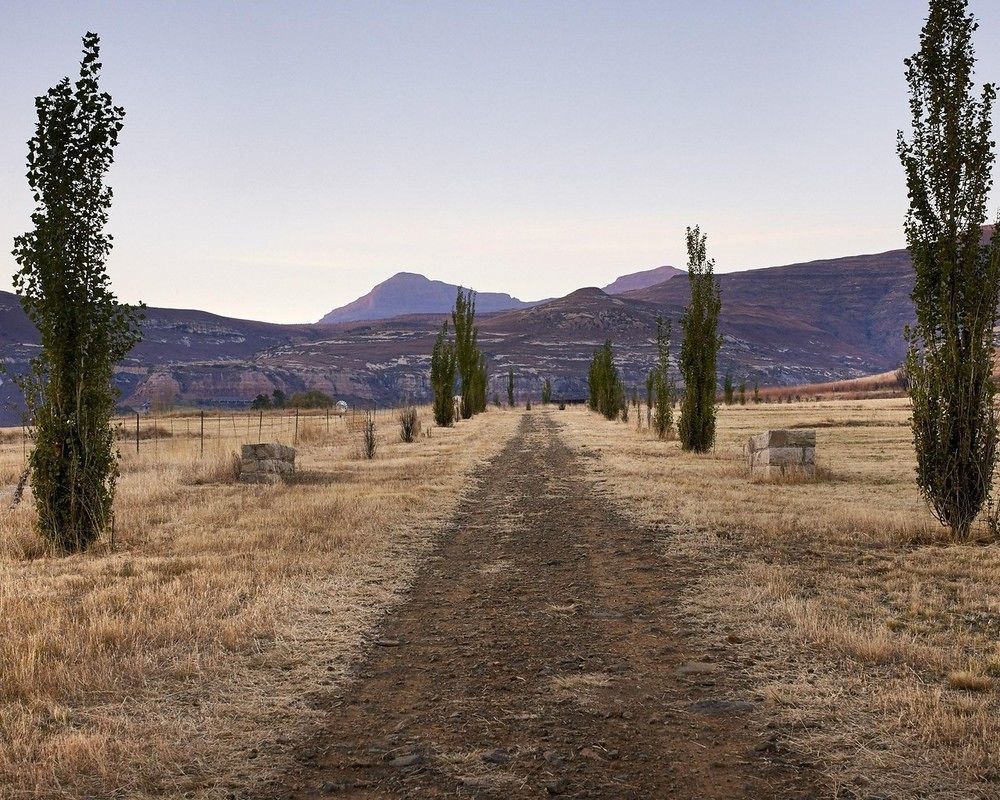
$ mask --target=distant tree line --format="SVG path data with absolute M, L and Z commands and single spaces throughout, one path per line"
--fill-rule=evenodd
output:
M 308 409 L 329 408 L 333 406 L 335 402 L 328 394 L 316 389 L 294 393 L 289 396 L 281 389 L 274 389 L 270 396 L 262 393 L 257 395 L 251 403 L 251 409 L 260 410 L 290 408 L 297 409 Z

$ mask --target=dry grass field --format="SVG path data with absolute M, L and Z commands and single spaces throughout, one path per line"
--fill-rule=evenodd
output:
M 721 407 L 716 451 L 703 457 L 682 453 L 677 441 L 659 442 L 634 424 L 611 423 L 578 407 L 556 415 L 567 441 L 591 454 L 588 469 L 629 515 L 663 530 L 663 546 L 688 557 L 700 576 L 687 592 L 683 612 L 710 640 L 727 639 L 740 653 L 736 664 L 781 733 L 806 762 L 820 770 L 834 798 L 984 798 L 1000 796 L 1000 547 L 995 543 L 949 546 L 915 490 L 907 400 L 876 400 Z M 742 445 L 753 432 L 790 426 L 816 427 L 818 479 L 810 482 L 752 483 L 744 466 Z
M 222 798 L 287 767 L 295 737 L 310 724 L 317 700 L 340 684 L 376 622 L 400 597 L 476 466 L 499 450 L 517 425 L 518 414 L 493 411 L 449 430 L 437 429 L 412 444 L 400 443 L 394 413 L 378 415 L 380 445 L 375 461 L 362 460 L 351 421 L 304 415 L 298 424 L 299 472 L 294 485 L 252 488 L 235 483 L 233 455 L 241 442 L 258 440 L 258 416 L 207 417 L 203 457 L 198 416 L 175 415 L 156 420 L 164 438 L 151 438 L 152 422 L 144 419 L 138 455 L 134 438 L 122 442 L 123 461 L 117 501 L 114 551 L 105 543 L 88 555 L 52 558 L 33 533 L 30 496 L 13 512 L 6 510 L 23 461 L 24 446 L 19 430 L 0 435 L 0 737 L 0 796 L 4 798 L 179 797 Z M 291 442 L 295 435 L 293 418 L 264 417 L 263 440 Z

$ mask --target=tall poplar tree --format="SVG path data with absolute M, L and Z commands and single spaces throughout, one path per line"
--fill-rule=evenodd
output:
M 463 419 L 471 418 L 477 412 L 477 387 L 481 365 L 477 343 L 478 337 L 478 330 L 475 324 L 475 293 L 471 291 L 466 292 L 459 287 L 452 316 L 455 333 L 455 350 L 461 399 L 460 412 Z
M 28 142 L 27 177 L 35 205 L 31 218 L 33 230 L 15 238 L 13 254 L 19 267 L 12 280 L 25 312 L 39 330 L 41 349 L 28 374 L 19 380 L 36 434 L 29 465 L 39 531 L 56 549 L 64 552 L 83 551 L 110 525 L 118 468 L 111 425 L 116 395 L 112 382 L 114 367 L 140 339 L 138 311 L 117 301 L 105 265 L 113 240 L 105 231 L 113 193 L 103 180 L 112 163 L 125 112 L 100 87 L 99 36 L 88 32 L 83 40 L 83 57 L 77 82 L 65 78 L 34 102 L 37 114 L 35 136 Z
M 917 323 L 906 332 L 909 345 L 906 368 L 913 411 L 912 422 L 917 460 L 917 484 L 936 516 L 960 540 L 968 537 L 971 525 L 989 495 L 995 469 L 997 430 L 993 380 L 994 328 L 1000 281 L 1000 238 L 994 233 L 991 245 L 981 244 L 994 157 L 991 116 L 997 90 L 989 83 L 976 93 L 973 76 L 976 61 L 972 40 L 978 25 L 964 0 L 932 0 L 917 53 L 904 61 L 910 93 L 911 135 L 898 134 L 898 153 L 905 171 L 910 207 L 904 228 L 915 272 L 914 301 Z
M 433 394 L 433 411 L 436 425 L 447 427 L 453 425 L 455 408 L 454 395 L 456 368 L 456 360 L 454 347 L 447 339 L 448 324 L 444 322 L 433 347 L 431 359 L 431 383 Z
M 696 227 L 687 229 L 688 270 L 691 298 L 680 323 L 684 334 L 680 353 L 679 367 L 685 383 L 685 390 L 681 406 L 678 430 L 683 450 L 706 453 L 712 448 L 715 436 L 715 406 L 717 385 L 716 362 L 722 339 L 717 332 L 718 317 L 721 310 L 721 289 L 714 275 L 714 260 L 707 258 L 706 236 Z
M 655 411 L 653 418 L 654 428 L 659 438 L 666 438 L 673 425 L 673 414 L 674 384 L 670 372 L 670 344 L 672 328 L 670 320 L 665 320 L 659 315 L 656 322 L 657 340 L 657 351 L 658 359 L 656 368 L 653 372 L 654 377 L 651 395 L 654 395 Z

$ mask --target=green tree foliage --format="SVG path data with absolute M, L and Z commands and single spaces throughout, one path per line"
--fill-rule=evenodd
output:
M 906 367 L 913 410 L 912 421 L 917 461 L 917 484 L 938 519 L 960 540 L 968 537 L 971 524 L 989 495 L 995 468 L 997 428 L 992 371 L 997 300 L 1000 287 L 1000 237 L 994 234 L 991 246 L 980 245 L 994 160 L 991 116 L 996 94 L 995 86 L 987 83 L 976 97 L 973 75 L 976 62 L 972 40 L 978 25 L 967 9 L 967 0 L 932 0 L 917 54 L 904 61 L 909 85 L 912 133 L 908 141 L 900 131 L 897 149 L 906 174 L 910 207 L 904 228 L 915 271 L 915 327 L 906 331 L 909 346 Z
M 624 401 L 624 388 L 617 368 L 614 363 L 613 348 L 609 338 L 603 346 L 595 351 L 588 373 L 588 384 L 589 390 L 588 403 L 591 409 L 600 413 L 610 420 L 617 419 Z
M 272 406 L 275 408 L 285 408 L 287 401 L 287 395 L 282 389 L 274 389 L 272 392 Z
M 745 379 L 742 379 L 739 384 L 738 389 L 738 401 L 740 405 L 746 405 L 746 390 L 747 388 Z
M 646 380 L 646 423 L 649 428 L 652 424 L 652 411 L 654 403 L 654 398 L 656 383 L 656 370 L 655 368 L 648 373 Z
M 721 291 L 714 274 L 714 261 L 707 257 L 706 236 L 697 227 L 687 229 L 688 268 L 691 298 L 681 321 L 684 336 L 680 353 L 679 366 L 685 385 L 678 428 L 683 450 L 706 453 L 713 446 L 715 435 L 715 404 L 717 385 L 716 364 L 721 338 L 716 331 L 721 307 Z
M 454 423 L 455 411 L 454 395 L 456 371 L 456 359 L 454 346 L 447 340 L 448 326 L 445 321 L 435 341 L 432 352 L 431 363 L 431 385 L 433 393 L 433 411 L 436 424 L 448 428 Z
M 455 332 L 455 352 L 459 377 L 460 394 L 461 398 L 460 413 L 463 419 L 471 418 L 478 410 L 479 381 L 481 377 L 480 371 L 483 366 L 480 352 L 477 345 L 478 337 L 478 330 L 475 324 L 475 294 L 471 290 L 466 292 L 460 287 L 457 293 L 455 306 L 452 313 L 452 319 Z
M 755 379 L 753 387 L 753 402 L 756 404 L 761 402 L 761 399 L 759 389 L 759 383 Z
M 333 399 L 322 391 L 315 389 L 302 392 L 293 393 L 286 403 L 291 408 L 307 409 L 330 408 L 334 403 Z
M 515 385 L 513 369 L 511 366 L 508 370 L 507 381 L 507 395 L 508 407 L 513 408 L 514 404 Z
M 552 402 L 552 384 L 550 379 L 546 378 L 543 383 L 541 393 L 541 401 L 544 406 Z
M 35 430 L 35 444 L 29 461 L 39 532 L 60 552 L 81 551 L 91 544 L 110 522 L 118 469 L 110 425 L 116 396 L 112 381 L 114 367 L 140 339 L 140 312 L 117 301 L 104 265 L 112 247 L 112 237 L 104 232 L 113 193 L 104 183 L 123 124 L 124 110 L 114 105 L 110 96 L 100 91 L 99 36 L 88 32 L 83 40 L 83 56 L 79 78 L 73 85 L 67 77 L 35 101 L 37 121 L 34 137 L 28 143 L 27 177 L 35 205 L 31 218 L 33 230 L 15 238 L 13 254 L 19 267 L 12 280 L 25 312 L 39 330 L 41 349 L 30 370 L 19 379 Z
M 728 405 L 732 405 L 734 400 L 734 387 L 731 375 L 728 371 L 724 377 L 723 388 L 724 401 Z
M 673 403 L 675 391 L 674 382 L 670 372 L 670 345 L 672 330 L 671 322 L 658 316 L 656 325 L 657 339 L 657 365 L 652 373 L 653 379 L 652 391 L 654 398 L 653 426 L 659 438 L 666 438 L 672 430 L 673 422 Z
M 272 408 L 271 398 L 267 395 L 261 393 L 257 395 L 251 403 L 250 408 L 253 410 L 264 410 Z

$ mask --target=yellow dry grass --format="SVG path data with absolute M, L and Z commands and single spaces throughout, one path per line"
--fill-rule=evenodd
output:
M 375 461 L 358 459 L 358 444 L 346 421 L 317 414 L 299 417 L 298 479 L 290 485 L 250 487 L 234 483 L 233 453 L 242 441 L 292 441 L 296 436 L 290 415 L 208 415 L 203 457 L 200 416 L 173 415 L 156 421 L 163 437 L 124 440 L 113 553 L 106 541 L 84 556 L 52 557 L 33 533 L 30 495 L 13 513 L 6 510 L 24 455 L 18 431 L 0 438 L 0 687 L 0 798 L 182 797 L 223 798 L 287 767 L 295 739 L 315 719 L 317 704 L 346 680 L 347 669 L 386 610 L 399 598 L 476 467 L 499 450 L 516 426 L 518 414 L 494 411 L 448 430 L 436 428 L 412 444 L 401 444 L 394 413 L 378 414 L 380 445 Z
M 642 523 L 661 527 L 665 551 L 692 568 L 683 611 L 708 640 L 728 640 L 738 655 L 731 667 L 743 671 L 776 722 L 782 723 L 794 747 L 825 775 L 832 797 L 983 798 L 1000 795 L 1000 705 L 991 675 L 1000 675 L 1000 546 L 949 544 L 917 492 L 906 399 L 720 407 L 718 446 L 704 457 L 682 453 L 677 441 L 661 442 L 631 424 L 611 423 L 580 408 L 556 414 L 567 440 L 588 454 L 587 467 L 623 510 Z M 793 426 L 817 427 L 819 479 L 778 484 L 749 481 L 741 446 L 753 432 Z

